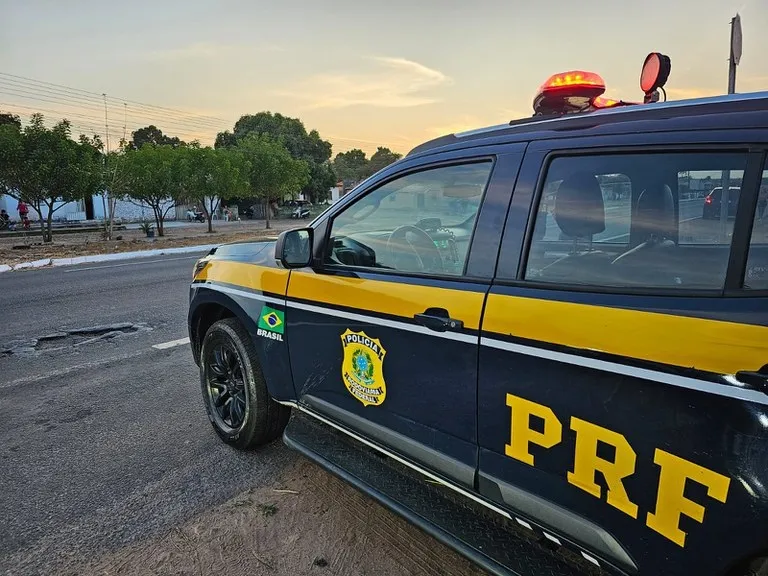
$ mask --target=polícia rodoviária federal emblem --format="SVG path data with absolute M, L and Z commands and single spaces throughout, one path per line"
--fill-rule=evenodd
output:
M 383 374 L 383 362 L 386 352 L 378 339 L 371 338 L 363 332 L 354 332 L 348 329 L 341 336 L 344 354 L 342 364 L 342 376 L 345 386 L 351 394 L 366 406 L 370 405 L 377 406 L 382 404 L 386 397 L 386 386 Z

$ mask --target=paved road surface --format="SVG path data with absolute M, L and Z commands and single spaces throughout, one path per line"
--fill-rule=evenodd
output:
M 152 345 L 186 337 L 186 301 L 194 256 L 177 257 L 0 274 L 0 344 L 36 338 L 59 330 L 117 323 L 140 325 L 141 330 L 124 336 L 73 346 L 93 336 L 74 335 L 44 343 L 46 350 L 35 356 L 0 355 L 0 512 L 0 574 L 45 574 L 62 559 L 87 560 L 95 553 L 168 528 L 202 510 L 264 481 L 298 458 L 279 443 L 257 453 L 243 454 L 225 447 L 211 431 L 201 403 L 197 374 L 188 345 L 158 351 Z

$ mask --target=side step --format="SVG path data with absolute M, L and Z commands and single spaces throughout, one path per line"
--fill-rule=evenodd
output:
M 595 576 L 607 574 L 568 550 L 554 546 L 543 535 L 526 529 L 479 505 L 443 486 L 431 484 L 420 474 L 304 414 L 294 411 L 294 415 L 284 433 L 285 444 L 361 491 L 492 574 L 498 576 Z

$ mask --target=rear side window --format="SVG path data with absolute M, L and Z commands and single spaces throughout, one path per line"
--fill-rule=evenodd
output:
M 746 154 L 738 152 L 714 153 L 669 153 L 619 154 L 555 158 L 549 165 L 539 202 L 524 278 L 535 282 L 613 287 L 703 289 L 720 289 L 724 285 L 738 198 L 746 165 Z M 729 190 L 724 199 L 722 189 Z
M 744 288 L 754 290 L 768 290 L 768 168 L 763 173 L 753 225 L 744 282 Z

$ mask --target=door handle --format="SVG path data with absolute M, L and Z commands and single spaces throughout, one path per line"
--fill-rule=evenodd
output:
M 448 311 L 443 308 L 428 308 L 422 313 L 413 314 L 416 321 L 429 329 L 440 332 L 444 332 L 448 330 L 458 330 L 463 328 L 463 321 L 456 319 L 450 318 Z
M 768 393 L 768 373 L 760 371 L 738 371 L 735 375 L 738 380 L 758 390 Z

